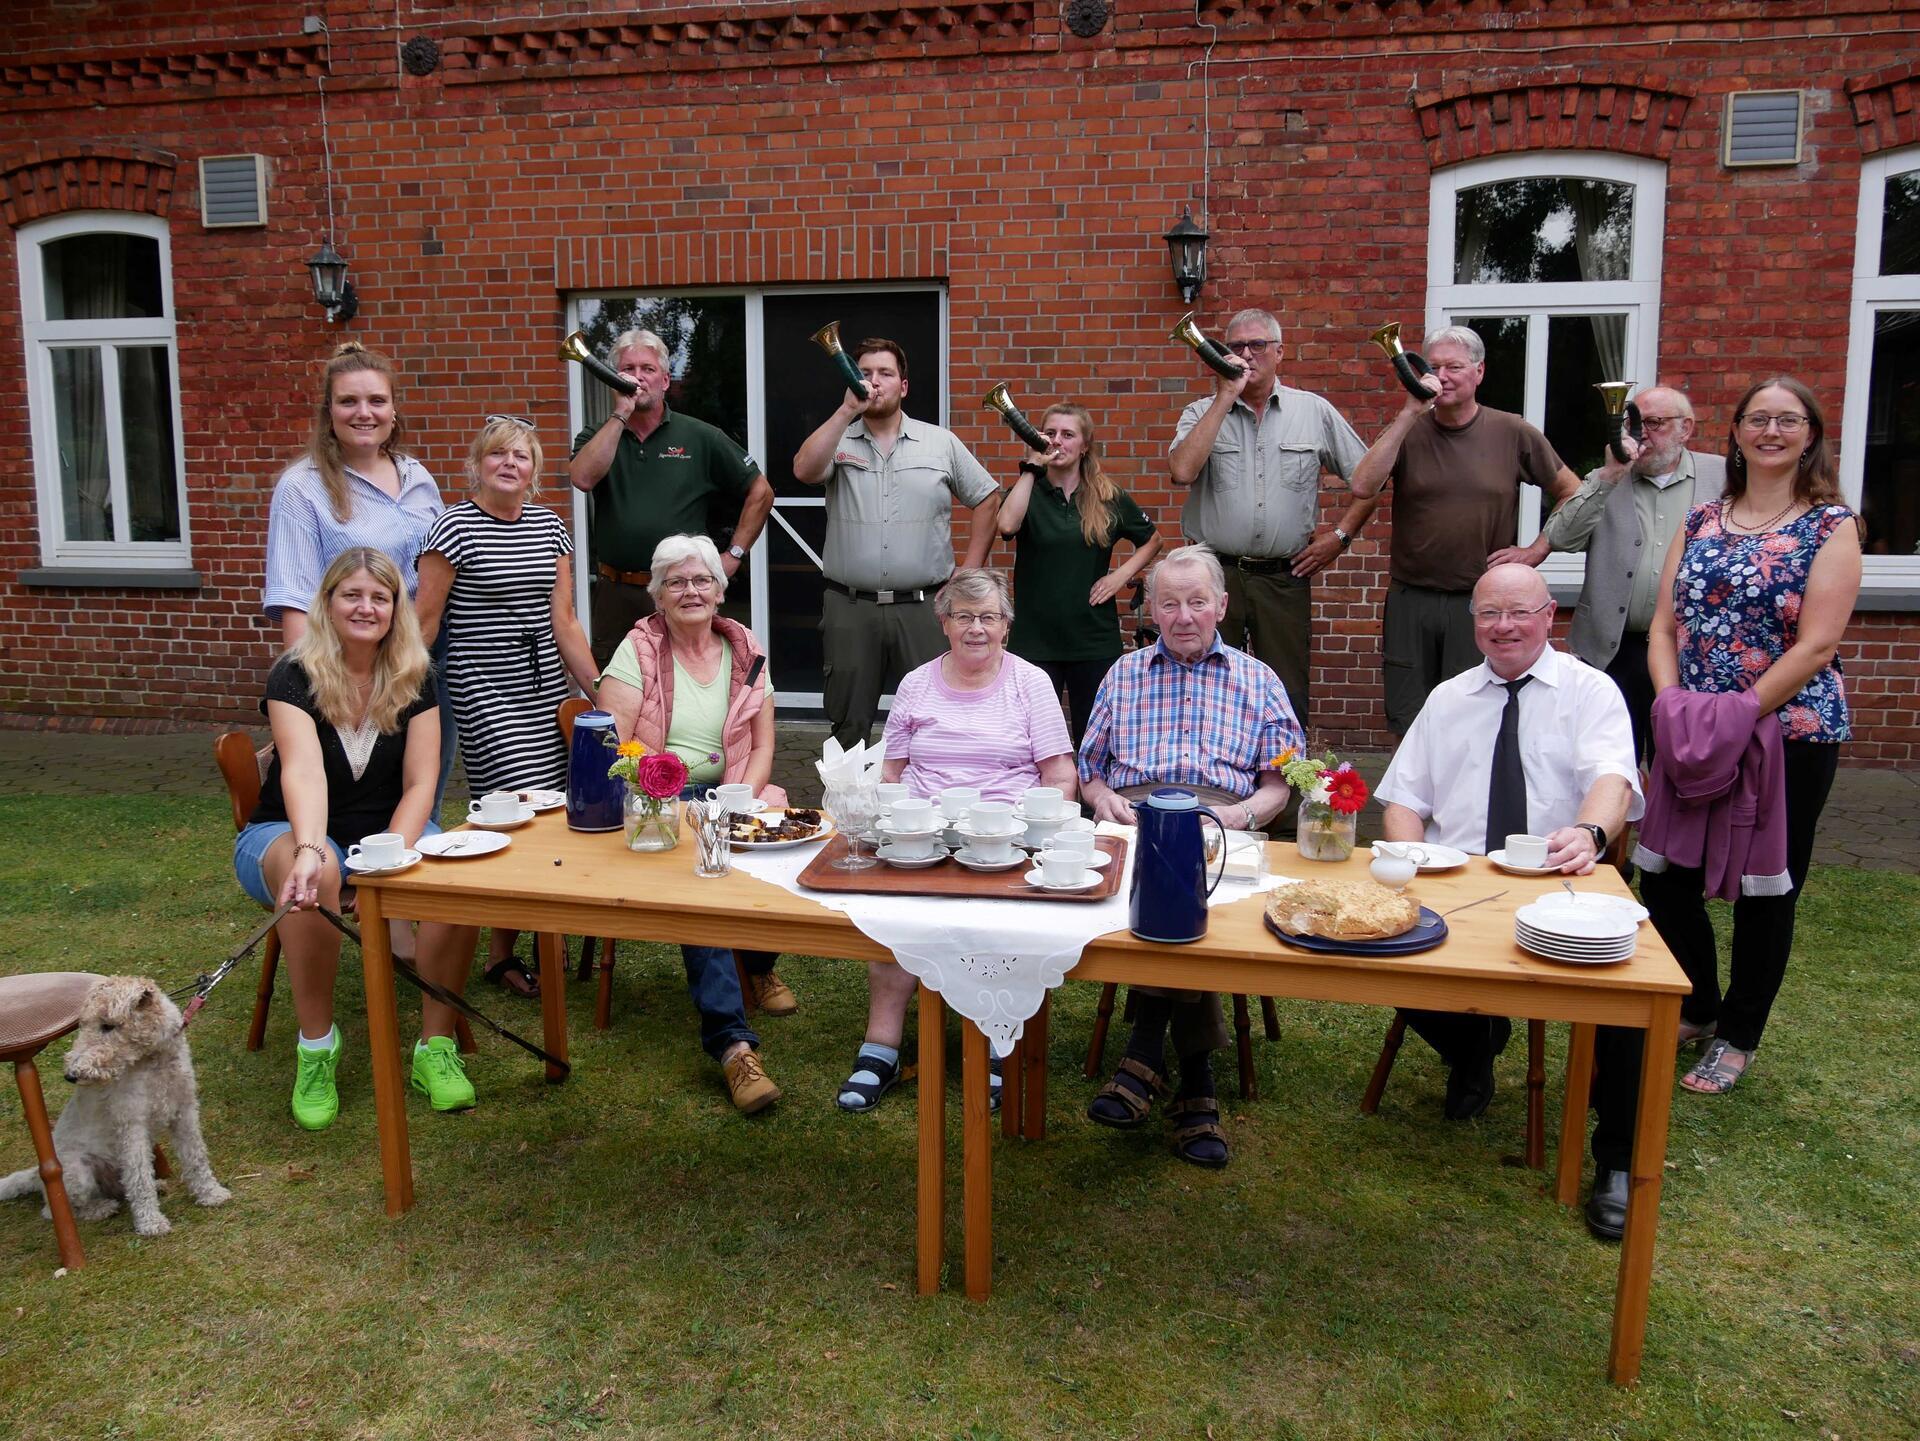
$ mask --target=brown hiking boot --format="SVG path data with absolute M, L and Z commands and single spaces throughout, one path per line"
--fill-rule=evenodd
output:
M 798 1008 L 797 997 L 774 971 L 760 975 L 749 974 L 750 1002 L 768 1016 L 779 1017 L 794 1014 Z
M 733 1104 L 744 1114 L 755 1114 L 780 1099 L 780 1091 L 767 1074 L 756 1051 L 746 1047 L 722 1063 Z

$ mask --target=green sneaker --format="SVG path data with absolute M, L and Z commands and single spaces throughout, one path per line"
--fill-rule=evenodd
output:
M 464 1071 L 464 1065 L 453 1038 L 442 1036 L 428 1039 L 424 1048 L 416 1048 L 412 1059 L 411 1088 L 428 1096 L 432 1108 L 437 1111 L 455 1111 L 470 1108 L 476 1103 L 476 1094 Z
M 342 1044 L 336 1029 L 330 1049 L 320 1050 L 296 1045 L 297 1071 L 291 1098 L 291 1111 L 297 1125 L 312 1132 L 327 1129 L 337 1116 L 339 1105 L 335 1075 Z

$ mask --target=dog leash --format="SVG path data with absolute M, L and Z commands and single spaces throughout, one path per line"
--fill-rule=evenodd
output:
M 425 994 L 449 1006 L 568 1076 L 571 1064 L 499 1024 L 458 995 L 420 975 L 409 962 L 395 955 L 391 960 L 394 972 Z M 182 1010 L 183 1030 L 204 1006 L 213 989 L 266 938 L 276 925 L 296 908 L 290 901 L 281 905 L 209 974 L 203 973 L 193 983 L 170 994 L 170 998 L 191 997 Z M 315 909 L 357 946 L 363 942 L 358 931 L 338 914 L 321 905 Z

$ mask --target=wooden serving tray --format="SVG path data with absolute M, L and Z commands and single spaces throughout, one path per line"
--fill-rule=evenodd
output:
M 835 870 L 832 863 L 846 854 L 846 838 L 836 834 L 826 843 L 797 877 L 798 884 L 814 890 L 848 893 L 1075 902 L 1100 901 L 1116 895 L 1124 869 L 1128 842 L 1122 837 L 1097 836 L 1095 846 L 1113 859 L 1101 872 L 1101 883 L 1083 892 L 1052 892 L 1029 885 L 1024 878 L 1031 865 L 994 872 L 976 872 L 949 858 L 938 865 L 905 870 L 885 863 L 859 871 Z

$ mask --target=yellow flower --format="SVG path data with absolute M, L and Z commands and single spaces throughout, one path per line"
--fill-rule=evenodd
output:
M 623 758 L 638 758 L 648 754 L 647 748 L 641 743 L 637 741 L 629 741 L 619 744 L 617 751 L 617 755 Z
M 1290 747 L 1269 761 L 1269 768 L 1280 768 L 1294 760 L 1298 753 L 1296 748 Z

